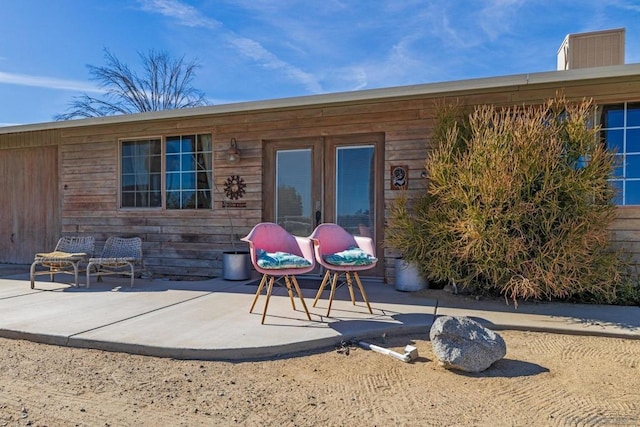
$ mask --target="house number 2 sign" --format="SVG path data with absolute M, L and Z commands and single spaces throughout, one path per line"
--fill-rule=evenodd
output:
M 391 166 L 390 180 L 391 184 L 390 186 L 391 190 L 406 190 L 408 187 L 408 181 L 409 177 L 408 175 L 409 171 L 409 167 L 406 165 L 398 165 L 394 166 Z

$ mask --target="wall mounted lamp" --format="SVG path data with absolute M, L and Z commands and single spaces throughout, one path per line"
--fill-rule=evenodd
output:
M 230 146 L 227 152 L 227 157 L 229 162 L 232 163 L 237 163 L 239 162 L 241 157 L 240 152 L 240 151 L 237 146 L 237 142 L 235 138 L 231 138 L 230 145 Z

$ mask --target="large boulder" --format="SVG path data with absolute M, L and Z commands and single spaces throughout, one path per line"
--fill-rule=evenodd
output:
M 465 317 L 442 316 L 437 318 L 430 330 L 430 338 L 434 353 L 440 364 L 446 368 L 470 372 L 481 372 L 488 368 L 495 362 L 503 358 L 506 353 L 506 345 L 504 339 L 499 335 L 483 326 L 477 322 Z

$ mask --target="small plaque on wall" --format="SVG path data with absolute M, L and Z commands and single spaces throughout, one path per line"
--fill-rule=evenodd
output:
M 391 190 L 405 190 L 408 188 L 408 184 L 409 174 L 408 176 L 409 167 L 406 165 L 396 165 L 391 167 L 391 172 L 390 177 L 391 185 L 390 183 Z
M 222 208 L 245 208 L 247 207 L 247 203 L 245 202 L 236 202 L 222 201 Z

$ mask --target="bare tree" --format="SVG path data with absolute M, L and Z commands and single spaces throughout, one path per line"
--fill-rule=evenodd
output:
M 67 111 L 53 117 L 57 121 L 79 118 L 86 118 L 194 107 L 207 105 L 203 93 L 191 85 L 199 65 L 196 61 L 186 62 L 183 57 L 177 59 L 171 57 L 165 52 L 157 52 L 152 50 L 146 55 L 138 53 L 145 72 L 141 77 L 109 51 L 105 49 L 105 57 L 106 65 L 100 67 L 88 65 L 92 80 L 99 82 L 99 86 L 105 90 L 102 100 L 85 94 L 74 98 Z

